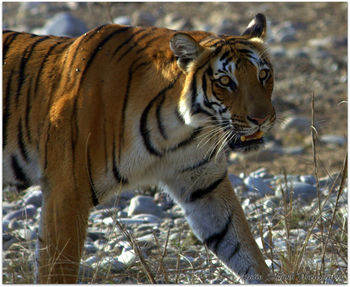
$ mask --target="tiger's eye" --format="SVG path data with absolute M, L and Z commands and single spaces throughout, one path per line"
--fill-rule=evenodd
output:
M 268 70 L 264 69 L 260 70 L 259 74 L 259 78 L 263 80 L 263 79 L 267 78 L 268 74 Z
M 229 76 L 224 76 L 219 79 L 220 83 L 221 84 L 225 86 L 230 85 L 228 84 L 232 81 L 231 80 Z

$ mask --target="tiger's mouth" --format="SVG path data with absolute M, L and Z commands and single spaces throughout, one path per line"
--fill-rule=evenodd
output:
M 229 147 L 230 147 L 232 151 L 241 151 L 246 152 L 258 149 L 264 142 L 263 135 L 264 134 L 262 131 L 258 131 L 250 135 L 243 135 L 239 137 L 241 138 L 236 138 L 229 142 Z

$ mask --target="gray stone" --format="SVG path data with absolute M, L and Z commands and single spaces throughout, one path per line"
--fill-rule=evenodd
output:
M 308 40 L 307 44 L 310 46 L 315 47 L 322 47 L 322 48 L 326 47 L 330 47 L 332 43 L 332 36 L 327 36 L 329 37 L 321 38 L 322 39 L 315 38 Z
M 282 129 L 286 131 L 292 129 L 296 130 L 300 132 L 310 132 L 310 130 L 311 124 L 310 119 L 304 117 L 298 116 L 289 116 L 281 125 Z
M 271 176 L 268 173 L 266 168 L 261 168 L 259 169 L 254 171 L 249 174 L 249 176 L 259 178 L 266 178 Z
M 146 223 L 157 224 L 162 222 L 162 219 L 154 215 L 150 214 L 139 214 L 134 216 L 130 219 L 143 220 L 145 224 Z
M 19 220 L 15 218 L 11 220 L 8 225 L 8 228 L 12 230 L 15 230 L 24 228 L 23 221 L 24 220 Z
M 229 174 L 229 179 L 233 187 L 238 186 L 244 185 L 243 184 L 243 180 L 239 177 L 233 174 Z
M 94 231 L 89 231 L 87 234 L 88 237 L 93 241 L 95 241 L 99 239 L 103 239 L 105 238 L 105 234 L 104 232 Z
M 88 29 L 84 22 L 79 19 L 76 18 L 69 13 L 59 13 L 54 16 L 51 20 L 46 23 L 43 29 L 43 34 L 46 34 L 59 36 L 76 37 L 81 35 L 87 32 L 89 30 Z
M 247 186 L 250 191 L 254 191 L 259 193 L 263 195 L 272 195 L 274 192 L 270 186 L 263 180 L 262 179 L 250 176 L 248 176 L 248 177 L 244 179 L 244 182 Z
M 98 250 L 96 246 L 92 243 L 86 243 L 84 247 L 85 248 L 85 252 L 88 254 L 93 254 L 97 252 Z
M 150 13 L 146 11 L 135 11 L 132 16 L 132 24 L 136 26 L 154 26 L 156 21 L 156 18 Z
M 284 22 L 279 25 L 275 26 L 272 30 L 274 34 L 274 37 L 276 41 L 284 43 L 296 41 L 296 30 L 294 26 L 291 22 L 287 21 L 285 22 Z
M 15 219 L 19 220 L 22 219 L 26 219 L 34 217 L 37 211 L 37 209 L 36 207 L 32 205 L 29 205 L 24 208 L 9 213 L 2 219 L 11 221 L 9 220 Z
M 316 188 L 312 185 L 306 183 L 300 182 L 292 182 L 287 185 L 288 187 L 286 191 L 285 186 L 286 185 L 280 186 L 276 189 L 276 196 L 281 197 L 282 197 L 282 192 L 281 188 L 283 188 L 286 193 L 287 199 L 288 202 L 290 198 L 290 192 L 293 191 L 293 199 L 299 198 L 301 201 L 308 202 L 312 201 L 313 199 L 317 197 L 317 192 Z
M 240 35 L 240 30 L 239 32 L 235 24 L 232 20 L 228 19 L 222 19 L 221 22 L 216 30 L 213 31 L 220 35 L 222 34 L 231 35 Z
M 288 57 L 292 58 L 294 59 L 298 57 L 301 58 L 306 58 L 310 57 L 310 49 L 306 47 L 301 47 L 303 48 L 290 48 L 287 53 Z
M 300 155 L 304 153 L 305 149 L 304 147 L 300 146 L 290 146 L 288 147 L 284 147 L 280 149 L 281 153 L 285 155 Z
M 99 258 L 95 255 L 91 256 L 85 260 L 85 264 L 88 265 L 92 265 L 94 263 L 98 262 Z
M 281 46 L 274 46 L 269 49 L 271 56 L 275 58 L 282 58 L 287 56 L 287 54 L 286 49 L 285 49 Z
M 9 249 L 13 244 L 19 242 L 19 239 L 15 237 L 11 236 L 12 237 L 8 240 L 7 241 L 3 240 L 3 249 L 4 251 Z
M 154 201 L 153 197 L 147 196 L 137 196 L 133 198 L 132 198 L 130 202 L 130 205 L 128 209 L 128 216 L 130 216 L 140 214 L 150 214 L 154 215 L 158 217 L 164 217 L 164 212 L 162 208 L 154 203 Z
M 324 135 L 319 138 L 322 143 L 330 145 L 339 146 L 344 146 L 346 143 L 346 138 L 342 136 L 330 135 Z
M 34 240 L 38 239 L 37 238 L 37 234 L 36 232 L 29 229 L 23 229 L 18 231 L 18 235 L 22 238 L 27 241 Z
M 8 220 L 3 220 L 2 225 L 3 223 L 3 229 L 2 230 L 3 234 L 9 231 L 9 225 L 10 221 Z
M 129 16 L 121 16 L 114 18 L 113 21 L 114 24 L 125 25 L 131 25 L 131 20 Z
M 191 22 L 182 17 L 182 15 L 178 13 L 174 12 L 176 13 L 170 13 L 165 16 L 164 20 L 164 24 L 167 28 L 175 30 L 188 30 L 192 29 L 192 25 Z
M 17 208 L 18 204 L 19 203 L 9 202 L 3 201 L 2 204 L 2 214 L 5 215 L 10 212 Z
M 106 269 L 110 269 L 112 272 L 116 272 L 117 273 L 122 271 L 125 270 L 126 266 L 116 258 L 110 257 L 106 257 L 102 259 L 100 260 L 102 261 L 93 264 L 93 267 L 96 268 L 100 266 Z
M 33 205 L 37 207 L 40 207 L 42 203 L 42 192 L 40 186 L 33 186 L 25 190 L 25 195 L 22 199 L 24 204 L 27 205 Z
M 301 182 L 306 183 L 313 185 L 317 184 L 316 183 L 316 180 L 314 176 L 312 175 L 304 175 L 300 176 L 300 178 Z
M 136 260 L 136 256 L 134 251 L 133 250 L 129 250 L 125 251 L 123 249 L 123 251 L 117 258 L 118 261 L 127 266 L 130 266 L 134 264 Z

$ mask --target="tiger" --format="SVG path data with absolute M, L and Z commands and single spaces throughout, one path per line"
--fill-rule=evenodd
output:
M 270 270 L 251 232 L 241 206 L 228 177 L 228 156 L 230 151 L 248 152 L 263 146 L 265 133 L 273 127 L 276 116 L 272 100 L 274 73 L 266 45 L 267 26 L 265 15 L 258 13 L 240 36 L 222 35 L 204 31 L 178 31 L 157 27 L 135 27 L 127 25 L 104 24 L 76 38 L 32 34 L 7 30 L 3 31 L 3 185 L 14 184 L 22 188 L 36 183 L 41 185 L 43 196 L 36 250 L 35 268 L 35 283 L 75 283 L 78 279 L 79 263 L 83 252 L 90 210 L 116 193 L 152 185 L 160 185 L 183 210 L 190 227 L 197 238 L 229 269 L 245 283 L 262 283 L 273 282 Z

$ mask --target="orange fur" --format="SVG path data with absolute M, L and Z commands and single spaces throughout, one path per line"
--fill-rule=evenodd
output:
M 208 155 L 214 139 L 210 139 L 204 144 L 196 137 L 201 131 L 195 122 L 180 123 L 191 118 L 185 114 L 189 107 L 189 95 L 195 78 L 198 86 L 205 87 L 210 101 L 216 97 L 228 108 L 232 118 L 242 123 L 232 123 L 236 133 L 251 126 L 246 117 L 254 119 L 266 118 L 270 129 L 275 117 L 271 101 L 273 74 L 263 86 L 257 78 L 257 67 L 246 60 L 242 49 L 252 48 L 263 53 L 265 48 L 262 43 L 249 41 L 249 35 L 239 36 L 219 36 L 205 32 L 185 32 L 184 41 L 197 48 L 198 57 L 190 64 L 180 63 L 168 44 L 178 32 L 160 28 L 138 28 L 115 25 L 103 25 L 75 39 L 49 36 L 37 36 L 25 33 L 3 32 L 4 57 L 3 74 L 4 155 L 5 183 L 17 182 L 22 185 L 38 182 L 42 185 L 44 198 L 39 239 L 39 283 L 76 283 L 79 262 L 83 249 L 89 211 L 94 205 L 108 197 L 110 190 L 119 190 L 158 181 L 165 182 L 180 174 L 169 170 L 185 170 L 186 162 L 194 164 Z M 269 271 L 258 248 L 255 243 L 238 201 L 226 176 L 210 195 L 228 212 L 234 210 L 230 234 L 238 238 L 254 270 L 265 280 Z M 198 70 L 211 61 L 212 53 L 219 44 L 226 44 L 219 55 L 223 55 L 226 50 L 233 55 L 231 61 L 241 60 L 233 74 L 239 83 L 235 92 L 214 83 L 210 75 Z M 209 181 L 215 176 L 220 178 L 226 167 L 224 155 L 220 155 L 221 159 L 206 171 L 193 170 L 197 184 Z M 190 196 L 175 194 L 175 199 L 180 203 Z M 183 157 L 175 156 L 180 148 L 184 148 Z M 180 116 L 174 114 L 179 107 Z M 154 135 L 158 127 L 160 134 Z M 206 82 L 214 84 L 207 87 Z

